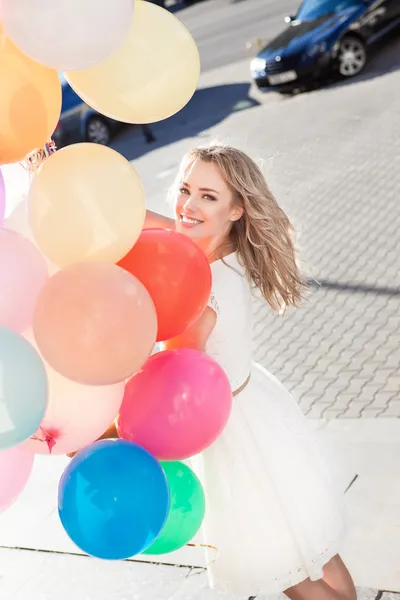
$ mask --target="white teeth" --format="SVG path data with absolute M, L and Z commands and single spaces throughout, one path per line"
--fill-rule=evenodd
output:
M 192 219 L 184 215 L 181 215 L 181 221 L 188 224 L 195 225 L 202 223 L 202 221 L 194 219 Z

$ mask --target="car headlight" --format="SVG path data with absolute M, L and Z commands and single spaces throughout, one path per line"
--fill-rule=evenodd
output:
M 262 58 L 258 57 L 256 57 L 252 59 L 250 66 L 251 72 L 254 74 L 259 74 L 260 72 L 264 72 L 266 67 L 266 60 Z
M 312 45 L 309 49 L 307 53 L 309 56 L 313 57 L 324 53 L 327 49 L 327 43 L 325 41 Z

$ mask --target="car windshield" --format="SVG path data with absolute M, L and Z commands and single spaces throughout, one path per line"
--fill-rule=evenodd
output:
M 311 20 L 320 18 L 330 14 L 338 13 L 346 9 L 360 6 L 361 2 L 360 0 L 305 0 L 301 6 L 296 17 L 297 20 Z

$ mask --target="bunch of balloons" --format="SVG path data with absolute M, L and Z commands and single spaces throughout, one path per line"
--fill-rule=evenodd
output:
M 104 115 L 132 124 L 163 120 L 183 108 L 196 89 L 200 67 L 196 43 L 180 21 L 168 11 L 144 0 L 36 0 L 2 0 L 0 19 L 0 129 L 1 133 L 0 164 L 22 161 L 27 155 L 39 157 L 25 205 L 4 221 L 7 208 L 7 190 L 0 170 L 0 511 L 9 507 L 23 490 L 31 472 L 35 454 L 66 454 L 79 451 L 63 474 L 59 486 L 59 516 L 69 536 L 86 553 L 106 559 L 124 559 L 139 553 L 159 554 L 179 549 L 195 535 L 204 518 L 205 500 L 200 480 L 182 461 L 204 450 L 220 435 L 229 417 L 233 396 L 224 370 L 202 352 L 185 348 L 154 353 L 155 344 L 177 337 L 195 323 L 207 306 L 211 288 L 211 271 L 204 253 L 188 238 L 169 230 L 145 229 L 145 193 L 133 165 L 111 148 L 85 143 L 74 144 L 55 152 L 41 153 L 58 123 L 61 107 L 61 88 L 57 71 L 62 71 L 80 97 Z M 97 441 L 114 421 L 119 439 Z

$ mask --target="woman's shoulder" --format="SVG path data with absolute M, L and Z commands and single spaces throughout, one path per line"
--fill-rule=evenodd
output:
M 211 264 L 211 268 L 213 280 L 239 280 L 245 278 L 246 274 L 244 266 L 242 265 L 238 256 L 236 253 L 231 253 L 223 258 L 218 260 Z
M 212 278 L 212 297 L 219 306 L 236 302 L 251 295 L 251 290 L 250 285 L 247 279 L 245 269 L 241 264 L 236 254 L 232 254 L 211 264 Z

